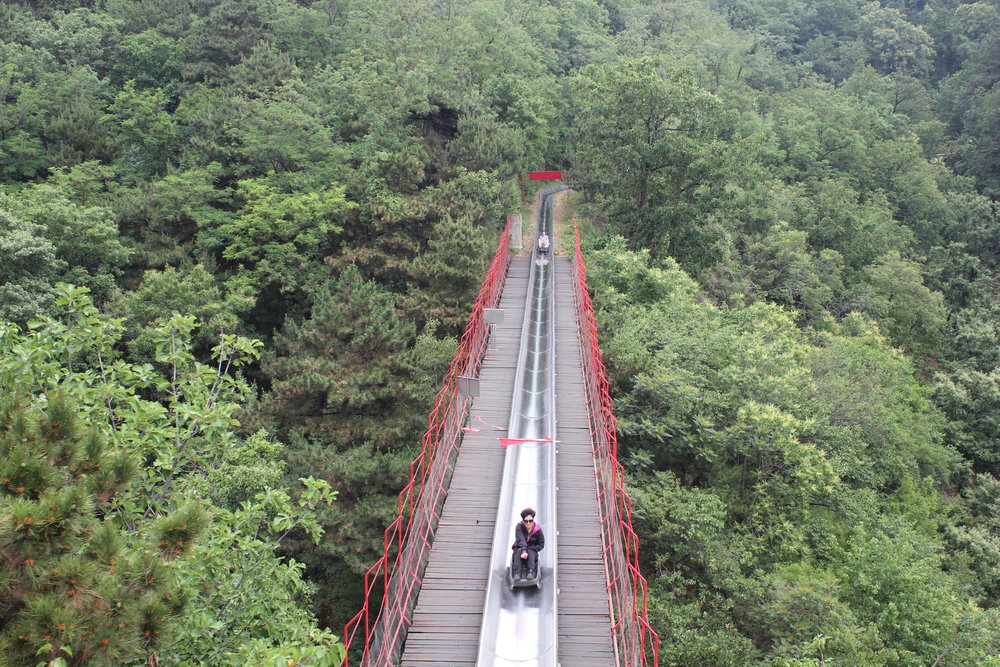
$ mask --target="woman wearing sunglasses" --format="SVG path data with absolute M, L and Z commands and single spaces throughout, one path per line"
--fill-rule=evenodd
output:
M 544 536 L 540 527 L 535 521 L 535 511 L 531 508 L 526 508 L 520 512 L 522 520 L 515 526 L 515 538 L 511 569 L 511 575 L 514 581 L 533 580 L 537 575 L 537 566 L 538 552 L 544 548 Z

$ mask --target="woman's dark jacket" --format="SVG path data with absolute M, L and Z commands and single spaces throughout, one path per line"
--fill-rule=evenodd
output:
M 540 527 L 537 523 L 533 524 L 533 529 L 531 534 L 529 535 L 523 522 L 518 522 L 515 529 L 515 542 L 512 549 L 522 551 L 531 550 L 538 552 L 544 548 L 544 536 Z

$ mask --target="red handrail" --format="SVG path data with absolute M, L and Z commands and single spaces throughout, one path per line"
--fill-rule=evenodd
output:
M 410 481 L 399 495 L 399 515 L 384 532 L 384 555 L 364 574 L 364 607 L 345 625 L 344 640 L 347 651 L 363 630 L 362 664 L 383 666 L 397 664 L 420 588 L 422 575 L 448 486 L 471 399 L 457 394 L 457 376 L 477 376 L 486 349 L 488 329 L 483 320 L 483 309 L 498 306 L 510 261 L 510 219 L 478 297 L 461 342 L 428 420 L 429 427 L 422 439 L 422 450 L 410 467 Z M 616 424 L 605 371 L 598 344 L 593 306 L 589 295 L 577 228 L 575 232 L 575 265 L 577 313 L 586 395 L 589 408 L 604 555 L 608 579 L 609 601 L 619 665 L 639 665 L 658 664 L 659 637 L 649 626 L 647 608 L 647 583 L 638 569 L 638 539 L 632 527 L 632 501 L 624 488 L 624 470 L 617 460 Z M 371 621 L 372 601 L 377 597 L 379 583 L 383 594 L 377 616 Z M 348 656 L 341 665 L 349 667 Z
M 586 271 L 581 249 L 579 227 L 574 223 L 575 246 L 574 263 L 576 286 L 575 295 L 586 398 L 589 410 L 591 435 L 594 446 L 594 460 L 605 564 L 608 578 L 609 600 L 619 665 L 649 665 L 658 666 L 659 637 L 649 624 L 647 604 L 647 582 L 639 570 L 639 541 L 632 527 L 632 500 L 624 487 L 624 470 L 617 458 L 617 427 L 605 369 L 599 347 L 594 309 L 586 282 Z
M 386 665 L 397 664 L 419 591 L 423 572 L 450 481 L 471 399 L 458 393 L 458 376 L 477 377 L 488 344 L 488 326 L 483 320 L 483 309 L 498 307 L 510 262 L 510 218 L 508 218 L 500 243 L 474 305 L 471 316 L 428 419 L 428 428 L 421 441 L 421 451 L 411 465 L 409 482 L 399 495 L 397 517 L 384 532 L 384 555 L 364 574 L 364 601 L 362 609 L 345 625 L 344 642 L 349 654 L 352 643 L 364 633 L 362 665 Z M 372 604 L 380 590 L 382 595 L 377 616 L 371 621 Z M 349 667 L 349 657 L 345 656 L 342 666 Z

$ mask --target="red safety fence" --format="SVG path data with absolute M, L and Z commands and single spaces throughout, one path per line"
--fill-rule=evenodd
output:
M 647 601 L 647 583 L 639 568 L 639 540 L 632 527 L 632 500 L 624 487 L 624 471 L 617 458 L 617 428 L 606 373 L 598 343 L 595 315 L 586 280 L 586 271 L 581 251 L 579 228 L 575 223 L 575 256 L 576 304 L 586 398 L 589 410 L 591 435 L 594 446 L 594 458 L 605 565 L 608 576 L 609 601 L 619 665 L 658 665 L 659 638 L 648 622 Z
M 348 653 L 341 665 L 348 667 L 351 656 L 359 653 L 362 665 L 394 665 L 398 663 L 421 585 L 421 580 L 449 485 L 471 399 L 458 393 L 458 376 L 477 377 L 488 343 L 488 327 L 483 318 L 483 309 L 498 307 L 510 262 L 510 217 L 498 245 L 499 246 L 477 298 L 465 331 L 428 419 L 428 428 L 421 441 L 421 452 L 411 465 L 409 483 L 399 494 L 397 519 L 384 531 L 384 554 L 364 575 L 365 606 L 346 624 L 343 637 Z M 373 621 L 371 611 L 376 604 L 379 612 Z M 354 644 L 363 635 L 363 647 Z

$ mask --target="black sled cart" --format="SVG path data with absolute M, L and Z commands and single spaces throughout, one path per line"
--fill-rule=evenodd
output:
M 506 569 L 506 577 L 508 585 L 514 590 L 522 588 L 540 588 L 541 576 L 541 570 L 540 566 L 536 567 L 535 576 L 531 578 L 521 579 L 517 579 L 513 576 L 511 567 L 509 565 Z

